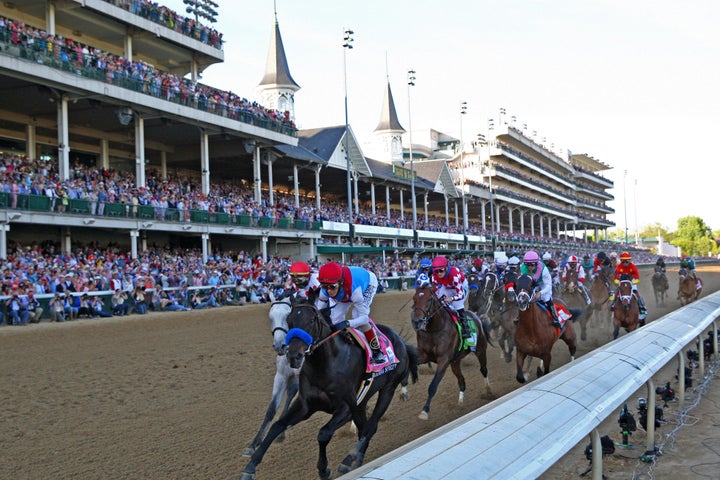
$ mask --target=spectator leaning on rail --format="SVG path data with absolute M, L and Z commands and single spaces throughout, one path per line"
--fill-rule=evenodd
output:
M 530 250 L 523 255 L 523 263 L 520 267 L 520 274 L 531 276 L 535 285 L 540 288 L 535 293 L 532 300 L 542 302 L 551 314 L 554 326 L 559 328 L 560 324 L 554 304 L 552 296 L 552 279 L 551 274 L 548 268 L 535 251 Z
M 640 280 L 639 272 L 637 266 L 631 262 L 632 258 L 629 252 L 622 252 L 620 256 L 620 261 L 615 270 L 614 282 L 617 286 L 620 283 L 621 277 L 626 276 L 630 277 L 632 284 L 632 290 L 637 299 L 639 308 L 640 308 L 639 320 L 644 322 L 647 312 L 644 302 L 637 287 Z M 610 297 L 613 302 L 611 309 L 614 307 L 618 293 L 617 291 Z
M 446 257 L 441 255 L 436 257 L 432 262 L 433 273 L 432 282 L 435 288 L 436 295 L 447 305 L 456 312 L 458 320 L 461 326 L 461 331 L 463 338 L 472 338 L 472 334 L 469 327 L 467 318 L 464 309 L 465 298 L 467 294 L 468 286 L 465 276 L 462 271 L 455 267 L 450 265 Z
M 585 271 L 582 265 L 578 264 L 578 257 L 572 255 L 567 258 L 567 262 L 562 270 L 561 277 L 562 282 L 566 284 L 568 272 L 573 271 L 577 272 L 577 280 L 578 284 L 577 287 L 581 293 L 587 305 L 591 305 L 591 300 L 584 285 L 585 277 Z
M 378 283 L 376 275 L 362 267 L 350 266 L 352 267 L 342 266 L 335 262 L 328 262 L 319 269 L 318 280 L 321 287 L 316 302 L 317 307 L 321 309 L 330 306 L 331 318 L 334 328 L 339 330 L 349 327 L 355 328 L 363 332 L 372 350 L 371 362 L 375 364 L 385 363 L 387 359 L 381 350 L 377 334 L 370 321 L 369 315 L 373 299 L 377 291 Z M 346 314 L 352 305 L 352 316 L 351 320 L 346 320 Z

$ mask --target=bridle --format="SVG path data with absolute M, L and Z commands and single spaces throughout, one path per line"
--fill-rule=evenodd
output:
M 446 308 L 440 300 L 435 295 L 432 289 L 428 287 L 417 290 L 416 294 L 428 295 L 429 299 L 425 307 L 418 306 L 415 302 L 413 302 L 412 311 L 412 319 L 414 327 L 418 330 L 424 331 L 431 334 L 433 332 L 426 330 L 429 321 L 443 309 Z M 420 316 L 416 316 L 416 312 L 422 313 Z M 420 319 L 419 321 L 415 321 L 416 317 Z
M 290 315 L 288 315 L 288 319 L 292 315 L 293 311 L 301 309 L 311 309 L 313 312 L 314 323 L 312 332 L 305 331 L 312 339 L 305 350 L 303 355 L 307 356 L 312 355 L 312 353 L 325 343 L 343 331 L 339 330 L 332 331 L 329 335 L 325 336 L 317 342 L 314 338 L 323 336 L 327 328 L 333 330 L 327 323 L 323 321 L 324 317 L 316 306 L 312 304 L 306 304 L 300 303 L 298 304 L 293 304 Z
M 625 310 L 629 308 L 633 294 L 632 289 L 632 282 L 629 280 L 621 280 L 619 283 L 618 294 L 620 291 L 620 287 L 624 284 L 630 285 L 630 293 L 623 295 L 619 294 L 618 298 L 619 298 L 620 302 Z

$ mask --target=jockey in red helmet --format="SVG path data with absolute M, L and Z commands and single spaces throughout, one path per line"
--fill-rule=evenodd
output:
M 346 267 L 334 262 L 328 262 L 321 267 L 317 278 L 321 287 L 316 302 L 317 308 L 331 307 L 331 320 L 335 329 L 343 329 L 349 327 L 355 328 L 363 332 L 372 350 L 372 364 L 382 364 L 388 360 L 381 350 L 378 338 L 369 317 L 371 305 L 378 288 L 378 281 L 375 274 L 361 267 L 354 266 Z M 351 320 L 346 320 L 346 315 L 352 305 L 352 316 Z
M 591 304 L 591 300 L 584 285 L 585 277 L 585 271 L 581 264 L 579 264 L 578 259 L 575 255 L 571 255 L 567 258 L 567 262 L 562 270 L 561 279 L 564 285 L 567 281 L 567 276 L 570 271 L 575 271 L 577 274 L 577 287 L 586 302 L 587 306 Z
M 639 284 L 640 278 L 639 271 L 636 265 L 632 261 L 632 255 L 626 251 L 621 253 L 619 262 L 616 267 L 614 281 L 617 286 L 620 282 L 621 276 L 626 275 L 630 277 L 632 282 L 632 290 L 638 300 L 638 304 L 640 311 L 639 319 L 642 323 L 640 324 L 643 325 L 647 314 L 647 311 L 643 300 L 638 290 L 637 285 Z M 611 297 L 614 307 L 614 301 L 617 296 L 617 293 Z
M 293 263 L 290 268 L 289 275 L 296 290 L 303 290 L 307 296 L 308 290 L 316 290 L 320 283 L 317 280 L 317 274 L 313 273 L 309 264 L 305 262 L 298 261 Z

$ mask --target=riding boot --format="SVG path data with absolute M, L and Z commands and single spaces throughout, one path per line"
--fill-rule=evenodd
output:
M 472 337 L 472 334 L 470 330 L 467 317 L 463 309 L 458 309 L 456 312 L 461 328 L 461 334 L 463 338 L 468 339 Z
M 645 306 L 644 301 L 640 295 L 639 292 L 635 292 L 635 293 L 637 299 L 640 312 L 639 317 L 640 320 L 644 320 L 647 314 L 647 311 Z
M 581 285 L 580 287 L 579 285 L 579 291 L 580 289 L 582 295 L 585 300 L 586 304 L 589 305 L 592 303 L 586 288 L 585 287 Z
M 371 329 L 364 333 L 367 339 L 372 352 L 371 359 L 371 364 L 382 364 L 388 361 L 386 356 L 385 356 L 380 348 L 380 344 L 374 329 Z
M 547 300 L 549 301 L 544 302 L 544 304 L 550 313 L 552 317 L 553 322 L 553 326 L 560 328 L 561 327 L 559 319 L 554 304 L 552 300 Z

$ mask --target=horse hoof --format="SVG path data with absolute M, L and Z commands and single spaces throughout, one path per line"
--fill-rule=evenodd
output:
M 285 439 L 286 437 L 285 432 L 283 432 L 279 434 L 274 441 L 274 443 L 282 443 Z
M 254 453 L 255 449 L 252 447 L 246 447 L 243 451 L 242 456 L 245 457 L 251 457 Z
M 424 411 L 422 411 L 418 416 L 419 419 L 424 420 L 428 420 L 429 418 L 428 412 Z
M 459 394 L 458 401 L 458 405 L 461 406 L 463 405 L 464 401 L 464 392 L 460 392 Z
M 254 480 L 255 478 L 255 473 L 243 472 L 240 477 L 240 480 Z
M 402 401 L 409 401 L 410 397 L 410 396 L 409 392 L 402 392 L 400 397 Z
M 333 477 L 332 472 L 329 468 L 326 468 L 324 472 L 321 474 L 320 475 L 320 479 L 323 480 L 332 480 Z

